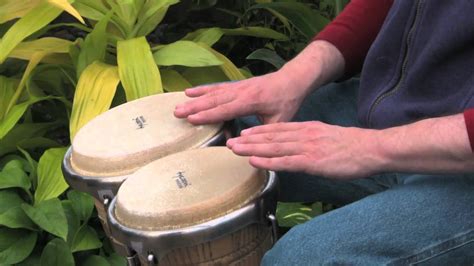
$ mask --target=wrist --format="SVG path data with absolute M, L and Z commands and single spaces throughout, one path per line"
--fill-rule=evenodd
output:
M 292 86 L 303 90 L 305 94 L 309 94 L 313 90 L 321 86 L 338 79 L 343 75 L 344 69 L 344 58 L 337 48 L 329 42 L 320 40 L 322 41 L 313 41 L 299 54 L 293 59 L 286 63 L 278 72 L 289 79 L 289 83 L 294 85 Z

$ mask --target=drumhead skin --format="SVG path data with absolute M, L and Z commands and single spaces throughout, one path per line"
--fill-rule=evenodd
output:
M 83 127 L 76 135 L 72 143 L 71 166 L 78 174 L 89 176 L 106 177 L 128 175 L 149 162 L 173 153 L 198 147 L 217 134 L 222 128 L 222 124 L 194 126 L 184 119 L 177 119 L 173 114 L 176 105 L 190 99 L 182 92 L 155 95 L 143 98 L 118 106 L 96 117 Z
M 266 172 L 252 167 L 248 162 L 248 158 L 235 155 L 227 147 L 208 147 L 177 153 L 153 162 L 140 169 L 129 177 L 122 185 L 118 191 L 115 208 L 115 216 L 117 221 L 130 228 L 144 230 L 157 231 L 181 228 L 196 225 L 217 218 L 240 208 L 252 200 L 260 193 L 267 181 Z

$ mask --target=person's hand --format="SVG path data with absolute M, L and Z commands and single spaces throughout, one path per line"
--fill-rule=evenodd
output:
M 250 162 L 254 167 L 278 171 L 303 172 L 314 175 L 340 179 L 349 179 L 365 177 L 376 173 L 382 169 L 383 161 L 378 153 L 379 149 L 378 131 L 358 128 L 348 128 L 330 125 L 319 122 L 295 122 L 291 123 L 279 123 L 254 127 L 241 132 L 241 136 L 227 141 L 227 145 L 234 153 L 244 156 L 250 156 Z
M 203 124 L 220 122 L 233 119 L 240 116 L 253 115 L 257 115 L 263 124 L 288 121 L 293 117 L 307 93 L 308 88 L 299 87 L 291 81 L 289 77 L 282 72 L 276 72 L 267 75 L 256 77 L 241 81 L 207 85 L 185 90 L 187 96 L 195 98 L 177 106 L 174 113 L 177 118 L 187 118 L 188 121 L 194 124 Z

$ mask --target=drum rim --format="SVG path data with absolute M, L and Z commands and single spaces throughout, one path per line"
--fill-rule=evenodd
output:
M 88 193 L 101 202 L 105 200 L 110 201 L 117 193 L 120 186 L 132 173 L 127 175 L 107 176 L 93 176 L 83 175 L 74 170 L 71 163 L 72 147 L 70 145 L 62 161 L 62 171 L 66 181 L 71 187 L 80 191 Z M 227 133 L 224 127 L 223 127 L 211 138 L 194 149 L 212 146 L 215 146 L 225 140 Z M 148 164 L 165 157 L 158 158 L 140 167 L 143 167 Z M 176 154 L 174 152 L 168 155 Z
M 263 189 L 254 200 L 251 201 L 244 206 L 227 214 L 200 224 L 177 229 L 164 230 L 160 231 L 149 231 L 131 228 L 120 223 L 115 216 L 115 209 L 117 197 L 114 197 L 107 209 L 107 220 L 113 237 L 130 249 L 132 253 L 136 253 L 146 258 L 151 253 L 159 260 L 172 250 L 177 248 L 189 246 L 211 241 L 237 231 L 252 224 L 262 224 L 269 227 L 276 226 L 275 221 L 269 221 L 267 217 L 274 216 L 276 209 L 278 189 L 278 179 L 276 173 L 272 171 L 266 171 L 267 175 L 267 183 Z

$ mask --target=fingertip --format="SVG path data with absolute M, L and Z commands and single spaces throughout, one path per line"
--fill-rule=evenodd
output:
M 251 129 L 252 128 L 247 128 L 249 129 L 245 129 L 241 131 L 240 135 L 248 135 L 250 133 Z
M 233 138 L 229 139 L 226 141 L 226 146 L 231 149 L 235 142 L 235 139 Z

